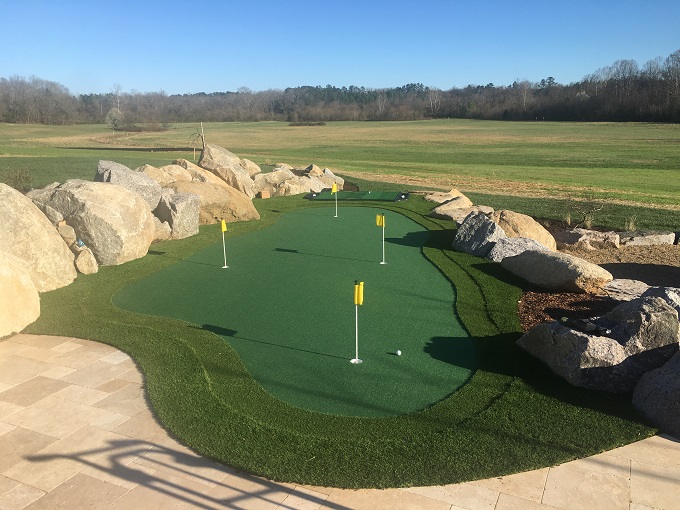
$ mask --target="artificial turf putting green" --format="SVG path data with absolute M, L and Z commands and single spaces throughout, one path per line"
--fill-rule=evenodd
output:
M 252 376 L 272 395 L 298 407 L 325 413 L 352 416 L 380 416 L 401 414 L 419 410 L 450 395 L 470 378 L 476 366 L 476 347 L 455 314 L 455 288 L 422 254 L 422 248 L 429 235 L 427 229 L 398 213 L 386 212 L 386 264 L 382 266 L 382 229 L 375 226 L 375 216 L 384 210 L 362 207 L 342 207 L 336 219 L 333 208 L 302 209 L 285 215 L 271 228 L 228 240 L 228 269 L 223 269 L 223 247 L 220 241 L 186 259 L 127 287 L 114 296 L 114 304 L 136 312 L 182 319 L 222 336 L 238 352 Z M 353 290 L 355 280 L 365 281 L 365 302 L 359 309 L 359 356 L 364 362 L 356 366 L 348 361 L 355 356 L 355 312 Z M 448 351 L 446 361 L 431 353 Z
M 404 192 L 384 191 L 337 191 L 337 201 L 381 201 L 394 202 L 407 199 L 409 194 Z M 306 199 L 318 201 L 332 201 L 336 200 L 336 194 L 330 192 L 330 190 L 325 190 L 318 193 L 312 193 L 306 196 Z

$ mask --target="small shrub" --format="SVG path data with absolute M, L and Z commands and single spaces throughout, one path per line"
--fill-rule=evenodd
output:
M 14 169 L 9 172 L 4 180 L 6 184 L 20 192 L 25 193 L 31 189 L 31 177 L 29 173 L 26 169 Z
M 625 221 L 624 226 L 624 230 L 629 232 L 637 230 L 636 229 L 637 215 L 633 215 L 628 217 Z

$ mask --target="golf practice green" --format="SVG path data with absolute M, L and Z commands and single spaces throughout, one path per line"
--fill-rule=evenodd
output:
M 474 344 L 455 314 L 455 286 L 421 253 L 430 233 L 421 225 L 398 213 L 373 207 L 343 206 L 335 218 L 335 208 L 326 206 L 285 213 L 272 227 L 225 239 L 226 269 L 221 233 L 216 229 L 215 244 L 122 289 L 112 300 L 117 307 L 139 313 L 181 319 L 216 334 L 236 350 L 252 377 L 271 395 L 297 407 L 318 412 L 348 416 L 392 416 L 416 411 L 438 402 L 465 384 L 476 370 L 477 357 Z M 364 302 L 359 307 L 354 304 L 354 281 L 364 281 Z M 385 264 L 381 264 L 383 253 L 383 228 L 376 226 L 376 215 L 385 213 L 384 247 Z M 212 367 L 204 367 L 208 378 L 211 370 L 225 369 L 217 358 Z M 356 357 L 358 330 L 358 364 L 349 361 Z

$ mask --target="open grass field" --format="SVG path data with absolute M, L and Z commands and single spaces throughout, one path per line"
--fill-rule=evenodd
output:
M 113 305 L 129 285 L 139 285 L 176 266 L 188 266 L 222 254 L 219 225 L 204 226 L 198 235 L 179 241 L 156 243 L 148 256 L 119 266 L 102 267 L 96 275 L 80 276 L 72 285 L 41 295 L 41 317 L 25 331 L 73 336 L 109 343 L 130 354 L 141 366 L 152 407 L 168 430 L 199 453 L 272 480 L 342 487 L 378 487 L 443 484 L 495 476 L 552 465 L 607 450 L 651 435 L 656 430 L 645 425 L 633 409 L 628 395 L 609 395 L 571 387 L 513 344 L 520 334 L 516 304 L 522 292 L 518 282 L 497 265 L 450 249 L 452 233 L 443 222 L 425 216 L 431 206 L 418 196 L 406 202 L 351 204 L 386 210 L 418 224 L 412 232 L 429 231 L 428 236 L 401 234 L 402 244 L 435 266 L 443 283 L 455 286 L 456 310 L 476 353 L 476 368 L 469 382 L 442 400 L 417 411 L 391 416 L 352 416 L 315 412 L 276 398 L 252 376 L 236 342 L 225 342 L 225 332 L 190 320 L 135 312 Z M 319 219 L 319 204 L 295 196 L 255 201 L 262 218 L 259 222 L 233 223 L 227 233 L 227 243 L 249 243 L 250 236 L 277 236 L 278 228 L 288 229 L 287 222 L 309 212 Z M 449 342 L 422 338 L 408 347 L 456 369 L 462 358 Z M 366 305 L 377 297 L 372 283 L 366 290 Z M 292 259 L 280 269 L 291 268 L 300 254 L 279 253 Z M 319 322 L 320 330 L 337 311 L 330 309 Z M 366 366 L 382 354 L 367 352 Z M 366 326 L 370 318 L 367 307 L 360 311 Z M 248 300 L 248 289 L 244 286 L 239 293 Z M 258 251 L 246 261 L 256 264 Z M 331 204 L 324 205 L 329 216 L 334 210 Z M 219 260 L 213 271 L 222 271 Z M 447 336 L 456 336 L 450 326 Z
M 631 220 L 640 228 L 677 229 L 680 219 L 680 126 L 656 124 L 505 122 L 457 120 L 408 122 L 335 122 L 323 126 L 295 127 L 276 122 L 203 124 L 207 140 L 262 165 L 283 162 L 304 167 L 311 163 L 330 168 L 351 180 L 396 183 L 396 189 L 442 189 L 457 187 L 477 201 L 498 208 L 511 207 L 521 212 L 563 221 L 568 211 L 574 221 L 580 220 L 580 213 L 604 205 L 595 215 L 594 224 L 622 230 Z M 160 166 L 180 157 L 193 160 L 192 137 L 197 131 L 198 125 L 176 125 L 161 133 L 113 133 L 103 125 L 54 127 L 0 124 L 0 181 L 6 182 L 18 172 L 23 173 L 34 187 L 71 178 L 93 179 L 98 159 L 111 159 L 134 168 L 146 163 Z M 144 148 L 155 151 L 126 150 Z

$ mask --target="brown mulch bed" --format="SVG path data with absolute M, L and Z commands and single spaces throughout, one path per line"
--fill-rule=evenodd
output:
M 608 270 L 617 279 L 631 279 L 643 281 L 649 285 L 658 286 L 680 287 L 680 245 L 669 246 L 635 246 L 609 249 L 581 251 L 573 250 L 564 251 L 597 264 Z M 540 323 L 561 320 L 564 316 L 568 319 L 584 319 L 604 315 L 616 306 L 618 302 L 608 297 L 588 294 L 560 293 L 536 288 L 524 293 L 518 308 L 520 319 L 524 332 Z

